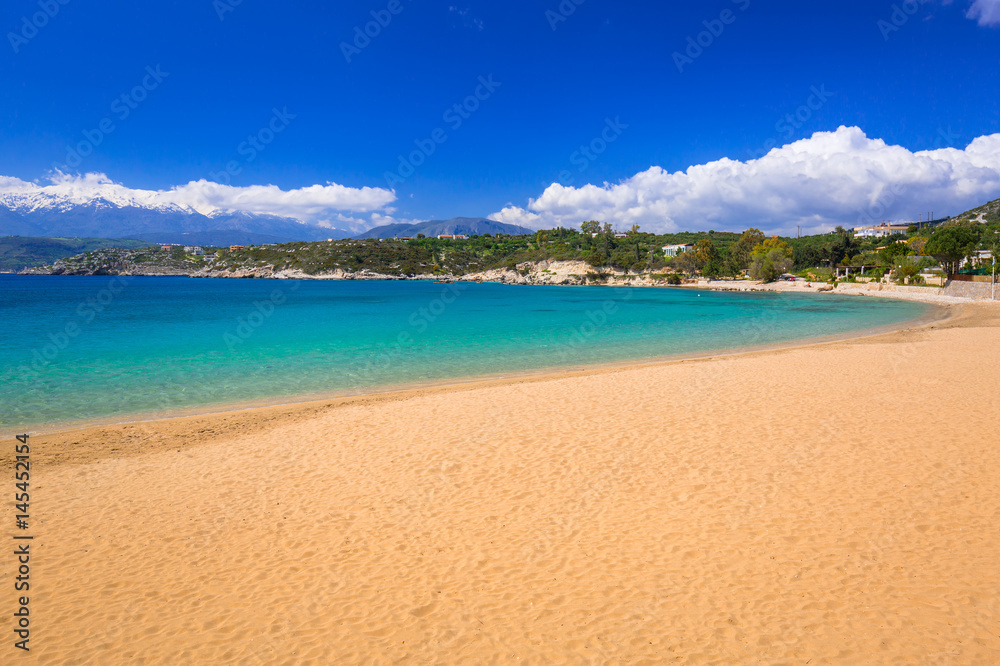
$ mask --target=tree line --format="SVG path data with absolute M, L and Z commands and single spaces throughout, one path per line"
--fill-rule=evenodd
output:
M 967 220 L 949 224 L 934 231 L 911 229 L 909 233 L 886 238 L 859 238 L 841 227 L 830 233 L 799 238 L 769 237 L 755 227 L 740 233 L 711 231 L 658 234 L 643 232 L 637 224 L 625 232 L 615 231 L 611 225 L 591 220 L 583 222 L 578 229 L 558 228 L 538 231 L 530 235 L 483 234 L 460 240 L 431 238 L 351 240 L 260 246 L 220 254 L 219 267 L 273 266 L 276 270 L 295 269 L 311 274 L 339 269 L 352 272 L 364 270 L 390 275 L 443 274 L 460 275 L 501 268 L 515 271 L 522 264 L 547 260 L 587 262 L 596 272 L 619 271 L 660 274 L 699 275 L 714 278 L 748 275 L 757 280 L 772 281 L 784 273 L 820 267 L 830 270 L 843 265 L 889 268 L 914 262 L 906 258 L 918 257 L 946 264 L 951 271 L 975 251 L 996 242 L 1000 220 L 984 224 Z M 691 250 L 669 258 L 663 251 L 664 245 L 692 245 Z

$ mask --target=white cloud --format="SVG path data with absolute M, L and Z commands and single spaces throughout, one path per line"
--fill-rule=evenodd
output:
M 238 187 L 224 185 L 200 179 L 158 194 L 161 198 L 182 205 L 187 205 L 201 212 L 223 209 L 233 209 L 256 213 L 271 214 L 294 218 L 306 222 L 315 222 L 336 211 L 363 213 L 384 209 L 397 198 L 393 192 L 380 188 L 351 188 L 336 184 L 318 185 L 285 191 L 273 185 Z
M 69 175 L 57 172 L 46 186 L 0 175 L 0 194 L 36 194 L 58 196 L 79 204 L 100 197 L 116 203 L 165 206 L 174 205 L 195 210 L 204 214 L 225 210 L 274 215 L 295 219 L 310 224 L 328 227 L 367 227 L 382 223 L 395 210 L 388 206 L 397 198 L 394 192 L 381 188 L 352 188 L 333 183 L 315 185 L 293 190 L 283 190 L 273 185 L 234 187 L 204 180 L 193 181 L 167 190 L 147 190 L 133 189 L 112 181 L 104 174 Z M 369 214 L 368 221 L 357 216 Z
M 489 217 L 494 220 L 536 228 L 577 226 L 584 220 L 595 219 L 625 228 L 636 223 L 648 231 L 704 230 L 740 230 L 755 226 L 771 232 L 793 233 L 798 225 L 811 232 L 824 231 L 838 225 L 851 226 L 888 219 L 914 219 L 922 213 L 957 214 L 1000 195 L 1000 133 L 975 139 L 964 151 L 950 148 L 918 152 L 869 138 L 857 127 L 841 127 L 833 132 L 822 132 L 772 151 L 760 159 L 743 162 L 724 159 L 671 174 L 656 166 L 618 183 L 569 187 L 554 183 L 524 208 L 510 205 Z
M 974 0 L 967 14 L 969 18 L 977 20 L 980 26 L 1000 26 L 1000 0 Z

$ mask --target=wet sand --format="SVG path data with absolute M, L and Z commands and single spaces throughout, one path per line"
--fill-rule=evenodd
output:
M 998 663 L 1000 653 L 1000 308 L 962 304 L 947 321 L 866 338 L 736 355 L 522 378 L 145 423 L 105 426 L 32 437 L 32 652 L 18 657 L 28 663 L 704 663 Z M 4 586 L 3 609 L 14 609 L 12 586 Z M 4 580 L 11 580 L 15 562 L 4 557 Z M 10 630 L 0 656 L 15 652 Z M 7 503 L 1 520 L 13 525 L 13 507 Z

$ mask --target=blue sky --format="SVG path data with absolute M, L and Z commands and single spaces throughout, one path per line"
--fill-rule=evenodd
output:
M 983 0 L 970 16 L 971 0 L 913 2 L 893 13 L 902 3 L 851 0 L 835 3 L 735 0 L 688 3 L 583 0 L 489 3 L 476 1 L 348 0 L 336 3 L 212 0 L 160 3 L 7 0 L 0 12 L 7 39 L 1 48 L 0 176 L 44 184 L 56 166 L 71 174 L 99 173 L 129 189 L 166 190 L 204 179 L 243 188 L 270 184 L 285 192 L 327 184 L 394 191 L 391 203 L 344 204 L 336 218 L 366 227 L 379 221 L 494 214 L 511 205 L 506 219 L 536 225 L 603 213 L 625 224 L 627 204 L 591 203 L 579 187 L 627 181 L 655 166 L 670 174 L 727 158 L 744 162 L 792 142 L 844 126 L 911 152 L 965 147 L 975 139 L 1000 133 L 1000 29 L 1000 0 Z M 744 204 L 713 212 L 707 205 L 670 204 L 643 212 L 647 226 L 661 213 L 677 227 L 742 226 L 734 217 L 754 215 Z M 819 227 L 846 211 L 807 215 L 806 203 L 762 221 L 777 229 L 811 220 Z M 990 173 L 974 189 L 943 200 L 941 206 L 959 206 L 989 194 L 998 182 Z M 424 156 L 406 178 L 387 179 L 418 147 L 422 140 Z M 384 20 L 375 37 L 346 50 L 374 13 Z M 556 182 L 563 186 L 545 210 L 528 206 Z M 99 139 L 91 154 L 75 160 L 72 147 Z M 463 115 L 444 113 L 478 91 Z M 993 148 L 969 169 L 992 167 Z M 903 202 L 893 202 L 885 214 L 907 215 Z M 887 183 L 865 194 L 868 203 L 885 194 Z M 840 145 L 857 145 L 857 136 L 842 135 Z M 912 201 L 917 210 L 935 201 Z

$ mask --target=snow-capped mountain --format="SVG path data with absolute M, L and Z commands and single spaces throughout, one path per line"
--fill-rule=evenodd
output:
M 162 236 L 195 232 L 237 231 L 265 235 L 288 241 L 298 240 L 307 241 L 346 236 L 344 232 L 305 224 L 290 218 L 230 210 L 213 210 L 203 213 L 191 207 L 159 200 L 158 193 L 129 190 L 113 183 L 98 189 L 61 191 L 57 193 L 42 191 L 0 192 L 0 235 L 118 238 L 155 234 Z
M 171 203 L 159 202 L 151 197 L 138 197 L 125 192 L 117 192 L 113 190 L 105 192 L 86 193 L 79 191 L 71 191 L 66 193 L 54 194 L 44 191 L 0 193 L 0 205 L 14 212 L 25 214 L 41 211 L 67 211 L 78 206 L 92 205 L 96 209 L 142 208 L 167 212 L 180 212 L 184 213 L 197 212 L 190 208 Z

